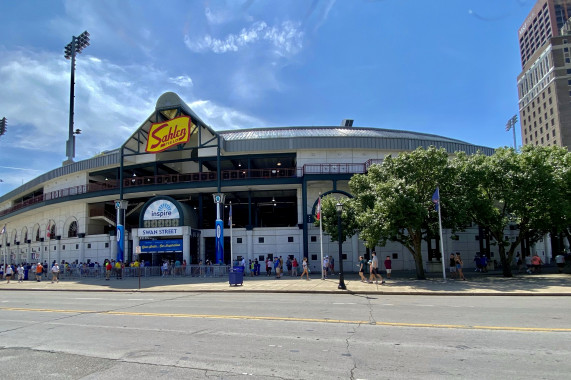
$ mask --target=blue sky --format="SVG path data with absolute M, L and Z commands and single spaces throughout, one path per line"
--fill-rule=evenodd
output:
M 166 91 L 176 92 L 214 130 L 287 126 L 337 126 L 346 118 L 355 119 L 354 126 L 407 130 L 436 134 L 488 147 L 513 146 L 513 133 L 505 131 L 506 120 L 518 112 L 516 78 L 521 71 L 517 31 L 536 1 L 528 0 L 213 0 L 192 1 L 184 0 L 69 0 L 0 0 L 0 117 L 8 118 L 8 131 L 0 141 L 0 195 L 45 172 L 60 166 L 66 158 L 65 145 L 68 133 L 70 77 L 70 61 L 64 58 L 64 46 L 86 29 L 91 35 L 91 43 L 76 60 L 75 127 L 84 131 L 77 138 L 76 161 L 119 147 L 153 111 L 157 98 Z M 519 123 L 516 136 L 520 145 Z

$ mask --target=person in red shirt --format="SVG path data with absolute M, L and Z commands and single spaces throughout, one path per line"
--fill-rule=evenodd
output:
M 389 279 L 391 278 L 392 266 L 392 262 L 390 256 L 386 256 L 384 263 L 386 269 L 387 279 Z
M 106 274 L 105 272 L 106 278 L 104 279 L 109 280 L 110 278 L 111 272 L 113 268 L 111 262 L 108 260 L 107 259 L 105 266 Z
M 43 271 L 43 267 L 41 263 L 39 261 L 36 267 L 36 280 L 37 282 L 41 282 L 41 278 Z

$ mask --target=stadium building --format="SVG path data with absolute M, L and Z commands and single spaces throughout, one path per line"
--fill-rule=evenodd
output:
M 210 262 L 229 264 L 231 259 L 264 260 L 278 256 L 308 257 L 310 268 L 317 271 L 320 266 L 320 234 L 313 222 L 319 194 L 350 198 L 348 182 L 352 175 L 367 172 L 369 165 L 381 162 L 386 156 L 430 146 L 442 147 L 451 154 L 457 151 L 492 154 L 493 149 L 435 135 L 395 130 L 353 127 L 351 119 L 336 127 L 283 127 L 216 131 L 204 123 L 175 93 L 167 92 L 158 99 L 155 110 L 118 149 L 52 170 L 0 197 L 0 226 L 6 226 L 0 241 L 0 252 L 8 262 L 94 262 L 103 263 L 104 259 L 121 259 L 129 263 L 138 257 L 154 267 L 164 260 L 185 260 L 189 264 Z M 488 236 L 477 227 L 454 236 L 445 230 L 445 251 L 461 252 L 467 260 L 478 251 L 498 260 L 497 247 L 491 246 Z M 375 248 L 380 258 L 391 255 L 395 270 L 414 270 L 414 260 L 407 250 L 397 243 Z M 343 255 L 348 271 L 356 271 L 359 254 L 369 254 L 356 235 L 343 244 Z M 440 269 L 438 236 L 434 236 L 423 247 L 427 270 Z M 324 254 L 337 258 L 338 244 L 323 235 Z M 230 214 L 232 227 L 228 225 Z

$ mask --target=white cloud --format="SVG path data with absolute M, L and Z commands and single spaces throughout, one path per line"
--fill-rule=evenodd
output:
M 68 138 L 69 120 L 69 62 L 62 59 L 60 55 L 25 51 L 5 51 L 0 62 L 0 83 L 3 83 L 3 90 L 0 94 L 0 103 L 10 119 L 12 139 L 12 147 L 52 153 L 57 157 L 65 157 L 65 142 Z M 82 129 L 82 135 L 76 137 L 77 146 L 76 150 L 78 158 L 87 158 L 101 151 L 118 147 L 148 115 L 154 108 L 154 104 L 148 99 L 159 96 L 154 93 L 151 98 L 146 88 L 133 85 L 132 78 L 142 77 L 142 73 L 153 72 L 152 68 L 132 67 L 128 70 L 87 56 L 83 56 L 78 60 L 76 72 L 74 129 Z
M 247 128 L 258 128 L 268 125 L 262 120 L 240 112 L 230 108 L 225 107 L 215 104 L 211 101 L 205 100 L 199 100 L 191 103 L 189 105 L 194 112 L 201 117 L 201 119 L 211 127 L 216 130 L 240 129 Z
M 238 34 L 228 34 L 225 38 L 221 39 L 214 38 L 209 34 L 199 38 L 193 38 L 187 34 L 184 37 L 184 43 L 191 51 L 199 53 L 210 51 L 219 54 L 230 52 L 235 52 L 250 45 L 263 42 L 268 42 L 272 46 L 275 53 L 281 56 L 296 54 L 302 49 L 304 32 L 300 28 L 300 24 L 289 21 L 285 21 L 279 26 L 269 26 L 264 22 L 255 22 L 248 28 L 243 28 Z
M 193 82 L 191 78 L 187 76 L 183 75 L 180 76 L 168 78 L 168 82 L 175 84 L 180 87 L 185 88 L 189 88 L 193 87 Z

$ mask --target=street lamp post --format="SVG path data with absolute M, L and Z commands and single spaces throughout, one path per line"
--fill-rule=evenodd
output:
M 89 33 L 85 30 L 79 37 L 72 36 L 72 40 L 65 48 L 65 53 L 64 57 L 67 59 L 71 59 L 71 70 L 70 93 L 69 131 L 68 138 L 66 145 L 66 152 L 67 160 L 63 163 L 66 165 L 73 163 L 73 159 L 75 156 L 75 134 L 79 134 L 82 131 L 78 129 L 74 132 L 73 128 L 74 112 L 74 101 L 75 67 L 75 60 L 76 54 L 81 53 L 84 48 L 90 45 L 89 42 Z
M 340 272 L 338 289 L 346 290 L 346 286 L 344 282 L 343 260 L 342 251 L 342 228 L 341 219 L 343 204 L 338 203 L 336 204 L 338 227 L 338 233 L 339 255 L 339 264 Z

